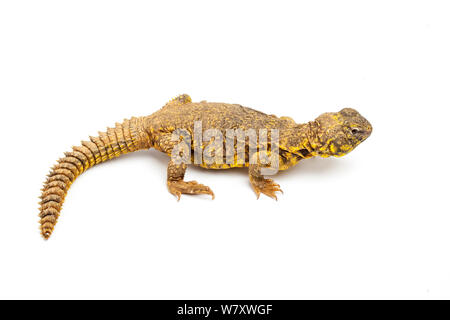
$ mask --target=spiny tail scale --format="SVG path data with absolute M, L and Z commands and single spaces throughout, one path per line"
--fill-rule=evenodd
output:
M 80 174 L 97 164 L 101 163 L 127 153 L 150 148 L 150 138 L 143 128 L 143 117 L 138 118 L 134 117 L 129 120 L 125 119 L 123 123 L 116 123 L 115 128 L 107 128 L 107 132 L 99 132 L 98 137 L 90 137 L 90 141 L 82 141 L 81 145 L 72 147 L 72 151 L 65 153 L 65 157 L 59 159 L 57 164 L 53 166 L 42 189 L 39 214 L 41 234 L 44 239 L 48 239 L 52 233 L 61 211 L 65 197 L 71 185 Z

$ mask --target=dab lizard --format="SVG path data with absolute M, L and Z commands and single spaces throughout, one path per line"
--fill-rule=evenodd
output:
M 268 148 L 263 151 L 269 154 L 277 147 L 278 170 L 285 170 L 295 165 L 301 160 L 317 156 L 325 157 L 332 156 L 340 157 L 348 153 L 371 135 L 372 125 L 354 109 L 345 108 L 338 112 L 322 114 L 314 120 L 303 124 L 298 124 L 291 118 L 266 114 L 237 104 L 215 103 L 203 101 L 194 104 L 189 95 L 183 94 L 166 103 L 160 110 L 148 116 L 127 118 L 121 123 L 116 123 L 114 128 L 107 128 L 106 132 L 102 132 L 77 146 L 60 158 L 47 176 L 40 198 L 40 227 L 43 238 L 48 239 L 52 233 L 61 211 L 64 200 L 70 186 L 78 176 L 91 167 L 124 154 L 144 149 L 154 148 L 171 156 L 167 169 L 167 188 L 179 201 L 181 194 L 208 194 L 214 198 L 214 193 L 209 187 L 194 181 L 184 181 L 187 163 L 173 160 L 172 152 L 179 141 L 174 141 L 173 134 L 178 129 L 182 129 L 193 135 L 195 128 L 195 122 L 200 122 L 202 132 L 212 128 L 225 136 L 227 130 L 234 129 L 248 130 L 273 129 L 278 130 L 278 140 L 276 144 L 267 141 Z M 248 171 L 250 183 L 258 198 L 261 193 L 276 199 L 276 192 L 282 192 L 279 185 L 264 176 L 263 169 L 269 165 L 258 160 L 252 162 L 248 138 L 244 143 L 244 159 L 239 159 L 235 153 L 237 139 L 232 145 L 232 162 L 218 161 L 214 162 L 200 161 L 197 165 L 207 169 L 227 169 L 237 167 L 248 167 Z M 193 144 L 188 147 L 192 150 L 199 147 L 204 151 L 214 139 L 202 141 L 200 146 Z M 256 152 L 254 156 L 258 159 L 260 155 Z

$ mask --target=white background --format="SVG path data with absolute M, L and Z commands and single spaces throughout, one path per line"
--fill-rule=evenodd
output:
M 159 1 L 2 1 L 0 5 L 0 105 L 1 123 L 0 298 L 210 298 L 288 298 L 450 298 L 450 222 L 448 196 L 449 167 L 450 53 L 450 31 L 449 6 L 447 1 Z M 285 192 L 277 202 L 262 196 L 258 202 L 248 183 L 246 169 L 216 172 L 189 167 L 186 178 L 211 186 L 217 197 L 213 202 L 207 196 L 184 196 L 179 203 L 167 192 L 165 182 L 167 157 L 153 150 L 127 155 L 96 167 L 79 177 L 70 190 L 54 233 L 47 243 L 40 238 L 37 220 L 39 191 L 50 166 L 71 146 L 124 118 L 150 114 L 179 93 L 189 93 L 195 101 L 202 100 L 237 103 L 305 123 L 322 113 L 348 107 L 357 108 L 375 127 L 372 136 L 348 156 L 337 159 L 309 159 L 275 178 Z

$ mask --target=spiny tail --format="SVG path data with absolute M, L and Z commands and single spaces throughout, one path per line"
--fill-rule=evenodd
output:
M 151 141 L 150 137 L 143 128 L 144 117 L 136 118 L 134 117 L 129 120 L 125 120 L 122 124 L 116 123 L 115 128 L 107 128 L 107 132 L 99 132 L 99 137 L 90 137 L 90 141 L 82 141 L 81 146 L 75 146 L 71 152 L 66 152 L 64 157 L 59 159 L 57 164 L 53 166 L 43 186 L 40 204 L 40 224 L 41 234 L 44 239 L 48 239 L 52 233 L 61 211 L 64 199 L 71 185 L 79 175 L 94 165 L 101 163 L 127 153 L 143 149 L 147 149 L 151 147 Z

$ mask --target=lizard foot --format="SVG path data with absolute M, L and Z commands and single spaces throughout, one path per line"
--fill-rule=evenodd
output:
M 251 185 L 257 196 L 258 200 L 261 193 L 262 193 L 276 200 L 277 200 L 276 192 L 280 192 L 283 193 L 283 192 L 280 187 L 280 185 L 276 183 L 271 179 L 259 178 L 261 179 L 251 179 Z
M 187 181 L 189 182 L 181 180 L 177 181 L 167 181 L 169 192 L 177 197 L 178 201 L 180 200 L 181 194 L 190 194 L 194 195 L 199 194 L 207 194 L 211 195 L 213 200 L 215 197 L 213 191 L 207 186 L 200 184 L 195 181 Z

